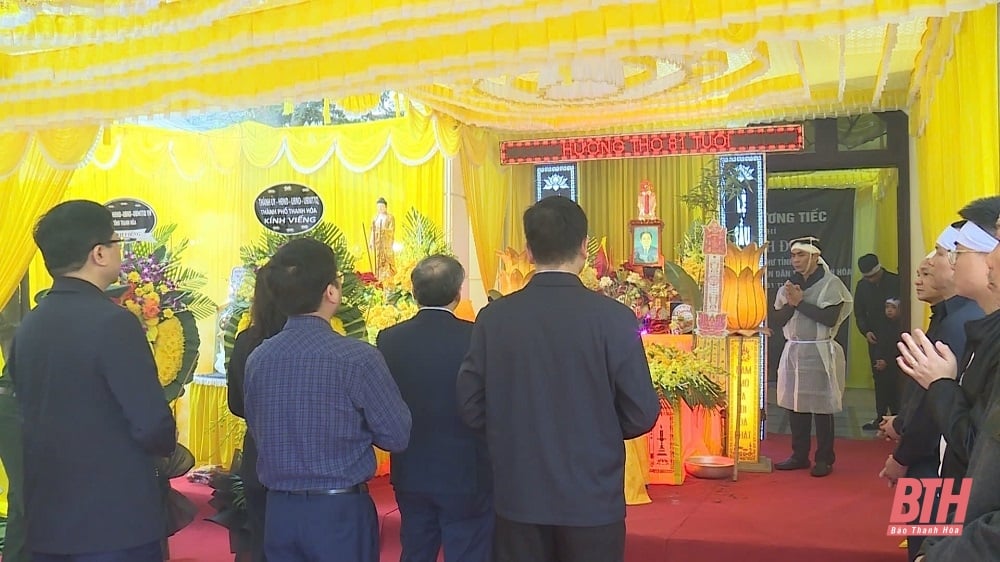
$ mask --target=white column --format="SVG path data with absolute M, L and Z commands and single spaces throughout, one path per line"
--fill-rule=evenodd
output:
M 911 267 L 914 271 L 923 260 L 930 248 L 923 235 L 920 196 L 920 181 L 917 150 L 917 137 L 911 136 L 909 140 L 909 165 L 910 169 L 909 174 L 910 244 L 909 250 Z M 911 283 L 909 288 L 911 317 L 911 329 L 917 328 L 924 329 L 925 319 L 924 312 L 926 305 L 917 299 L 914 285 Z

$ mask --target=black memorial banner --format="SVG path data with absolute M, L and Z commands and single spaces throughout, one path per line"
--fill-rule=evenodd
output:
M 260 193 L 254 201 L 254 209 L 257 219 L 263 226 L 276 233 L 284 235 L 300 235 L 316 227 L 323 217 L 324 207 L 322 200 L 313 190 L 303 185 L 289 183 L 272 186 Z
M 767 191 L 767 217 L 769 249 L 767 255 L 767 273 L 769 326 L 774 326 L 771 318 L 774 312 L 773 305 L 777 291 L 792 275 L 789 246 L 791 241 L 806 236 L 813 236 L 819 239 L 823 258 L 834 272 L 852 292 L 854 217 L 855 189 L 829 189 L 792 188 Z M 785 340 L 780 330 L 775 329 L 769 341 L 769 352 L 768 363 L 771 376 L 775 376 L 780 356 Z M 841 326 L 836 339 L 848 354 L 848 341 L 851 319 Z
M 155 212 L 150 205 L 138 199 L 132 198 L 119 198 L 108 202 L 104 205 L 112 214 L 114 229 L 122 239 L 130 241 L 149 241 L 153 239 L 152 233 L 157 223 L 157 218 Z

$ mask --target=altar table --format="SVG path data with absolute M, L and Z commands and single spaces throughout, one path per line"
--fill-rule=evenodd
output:
M 671 463 L 683 463 L 684 460 L 696 455 L 718 455 L 722 453 L 723 430 L 721 416 L 718 411 L 701 408 L 692 409 L 682 402 L 679 406 L 681 459 L 670 459 Z M 651 442 L 655 444 L 660 437 L 652 433 L 625 442 L 626 461 L 625 466 L 625 488 L 626 504 L 633 505 L 652 503 L 646 491 L 646 484 L 677 484 L 681 483 L 668 478 L 659 477 L 651 471 L 651 460 L 656 457 L 657 451 L 650 446 Z M 691 350 L 693 345 L 693 336 L 659 334 L 645 334 L 643 338 L 644 343 L 653 343 L 684 350 Z M 658 426 L 669 419 L 669 412 L 663 411 Z

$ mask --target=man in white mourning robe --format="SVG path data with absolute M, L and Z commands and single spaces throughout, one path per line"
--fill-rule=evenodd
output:
M 773 328 L 782 328 L 786 341 L 778 367 L 777 397 L 779 406 L 789 410 L 792 439 L 792 456 L 774 466 L 778 471 L 810 468 L 811 430 L 816 423 L 817 446 L 811 476 L 824 477 L 831 473 L 834 462 L 834 414 L 841 411 L 846 375 L 846 362 L 843 348 L 835 339 L 839 328 L 852 312 L 853 299 L 849 290 L 839 278 L 832 273 L 822 257 L 818 238 L 810 237 L 792 241 L 790 248 L 794 274 L 778 291 L 774 305 L 777 311 Z

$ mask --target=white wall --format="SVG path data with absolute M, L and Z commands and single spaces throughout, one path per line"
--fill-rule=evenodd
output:
M 923 237 L 919 183 L 920 183 L 919 170 L 917 162 L 916 137 L 911 136 L 909 143 L 910 158 L 909 189 L 910 231 L 910 244 L 909 248 L 911 268 L 915 271 L 923 259 L 932 248 L 933 241 L 924 241 Z M 917 299 L 915 289 L 912 283 L 909 288 L 910 294 L 911 328 L 925 329 L 925 318 L 926 304 Z M 913 271 L 910 279 L 915 279 Z

